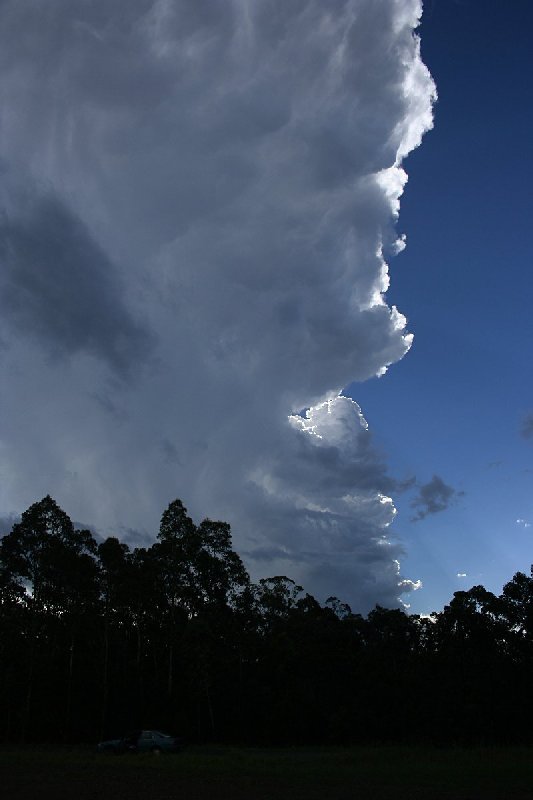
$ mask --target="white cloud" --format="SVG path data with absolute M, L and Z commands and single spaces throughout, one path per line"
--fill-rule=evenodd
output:
M 0 508 L 21 510 L 49 491 L 71 515 L 109 532 L 130 528 L 154 532 L 163 506 L 180 495 L 194 516 L 220 516 L 232 522 L 238 548 L 249 553 L 249 566 L 264 575 L 284 565 L 288 574 L 304 573 L 310 591 L 336 593 L 356 607 L 389 601 L 406 588 L 395 564 L 401 548 L 385 539 L 393 514 L 392 483 L 364 428 L 359 410 L 344 399 L 334 400 L 343 385 L 381 373 L 406 353 L 411 343 L 404 316 L 384 303 L 389 278 L 383 254 L 402 247 L 394 225 L 406 177 L 399 163 L 430 125 L 434 88 L 413 35 L 422 8 L 417 0 L 342 0 L 333 11 L 320 0 L 241 2 L 138 0 L 76 4 L 65 0 L 12 0 L 0 6 L 0 39 L 3 57 L 1 162 L 4 176 L 1 252 L 8 267 L 0 287 L 3 388 L 1 399 Z M 310 419 L 322 438 L 310 436 L 290 413 L 313 405 Z
M 531 523 L 525 520 L 526 519 L 518 518 L 520 519 L 516 519 L 516 524 L 517 524 L 525 528 L 527 528 L 531 527 Z

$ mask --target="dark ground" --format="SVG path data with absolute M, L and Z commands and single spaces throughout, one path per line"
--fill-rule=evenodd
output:
M 59 800 L 172 800 L 177 797 L 186 800 L 340 800 L 358 798 L 369 800 L 398 800 L 399 796 L 428 800 L 533 800 L 533 748 L 442 749 L 393 747 L 254 749 L 219 747 L 191 747 L 179 755 L 103 756 L 88 749 L 20 748 L 5 748 L 0 753 L 0 796 L 17 800 L 36 800 L 49 797 Z

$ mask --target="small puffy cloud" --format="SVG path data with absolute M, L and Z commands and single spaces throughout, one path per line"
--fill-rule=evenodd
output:
M 462 572 L 458 572 L 456 577 L 463 578 L 467 577 L 467 573 Z
M 412 518 L 412 521 L 419 521 L 430 515 L 446 510 L 457 497 L 464 495 L 464 491 L 458 491 L 446 484 L 440 476 L 434 475 L 428 483 L 419 486 L 418 494 L 414 497 L 410 504 L 416 512 Z
M 517 518 L 519 519 L 516 519 L 516 524 L 520 525 L 522 527 L 527 528 L 531 527 L 531 523 L 524 519 L 521 518 Z
M 521 428 L 521 434 L 523 438 L 528 439 L 533 438 L 533 412 L 528 412 L 524 417 L 522 421 Z

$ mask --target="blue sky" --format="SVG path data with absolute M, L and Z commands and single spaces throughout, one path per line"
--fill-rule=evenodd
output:
M 533 524 L 533 442 L 519 435 L 523 419 L 533 404 L 531 231 L 533 170 L 530 133 L 533 129 L 532 50 L 533 5 L 526 1 L 426 0 L 421 29 L 422 55 L 437 84 L 439 99 L 435 109 L 435 126 L 404 164 L 410 177 L 401 205 L 398 229 L 407 234 L 408 248 L 391 262 L 391 287 L 387 298 L 405 313 L 415 337 L 413 348 L 384 377 L 351 387 L 396 475 L 413 475 L 423 484 L 435 474 L 463 493 L 447 510 L 410 523 L 412 493 L 394 496 L 399 514 L 394 526 L 408 550 L 401 567 L 412 578 L 421 578 L 424 588 L 411 595 L 412 611 L 425 612 L 441 608 L 455 590 L 480 583 L 497 592 L 516 570 L 528 571 L 533 558 L 533 529 L 517 523 L 517 518 Z

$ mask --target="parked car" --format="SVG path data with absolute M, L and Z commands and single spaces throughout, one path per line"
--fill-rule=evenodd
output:
M 184 744 L 182 739 L 165 734 L 158 731 L 143 730 L 132 732 L 119 739 L 108 740 L 98 743 L 97 747 L 97 751 L 101 753 L 137 753 L 150 752 L 155 754 L 164 753 L 176 753 L 183 749 Z

